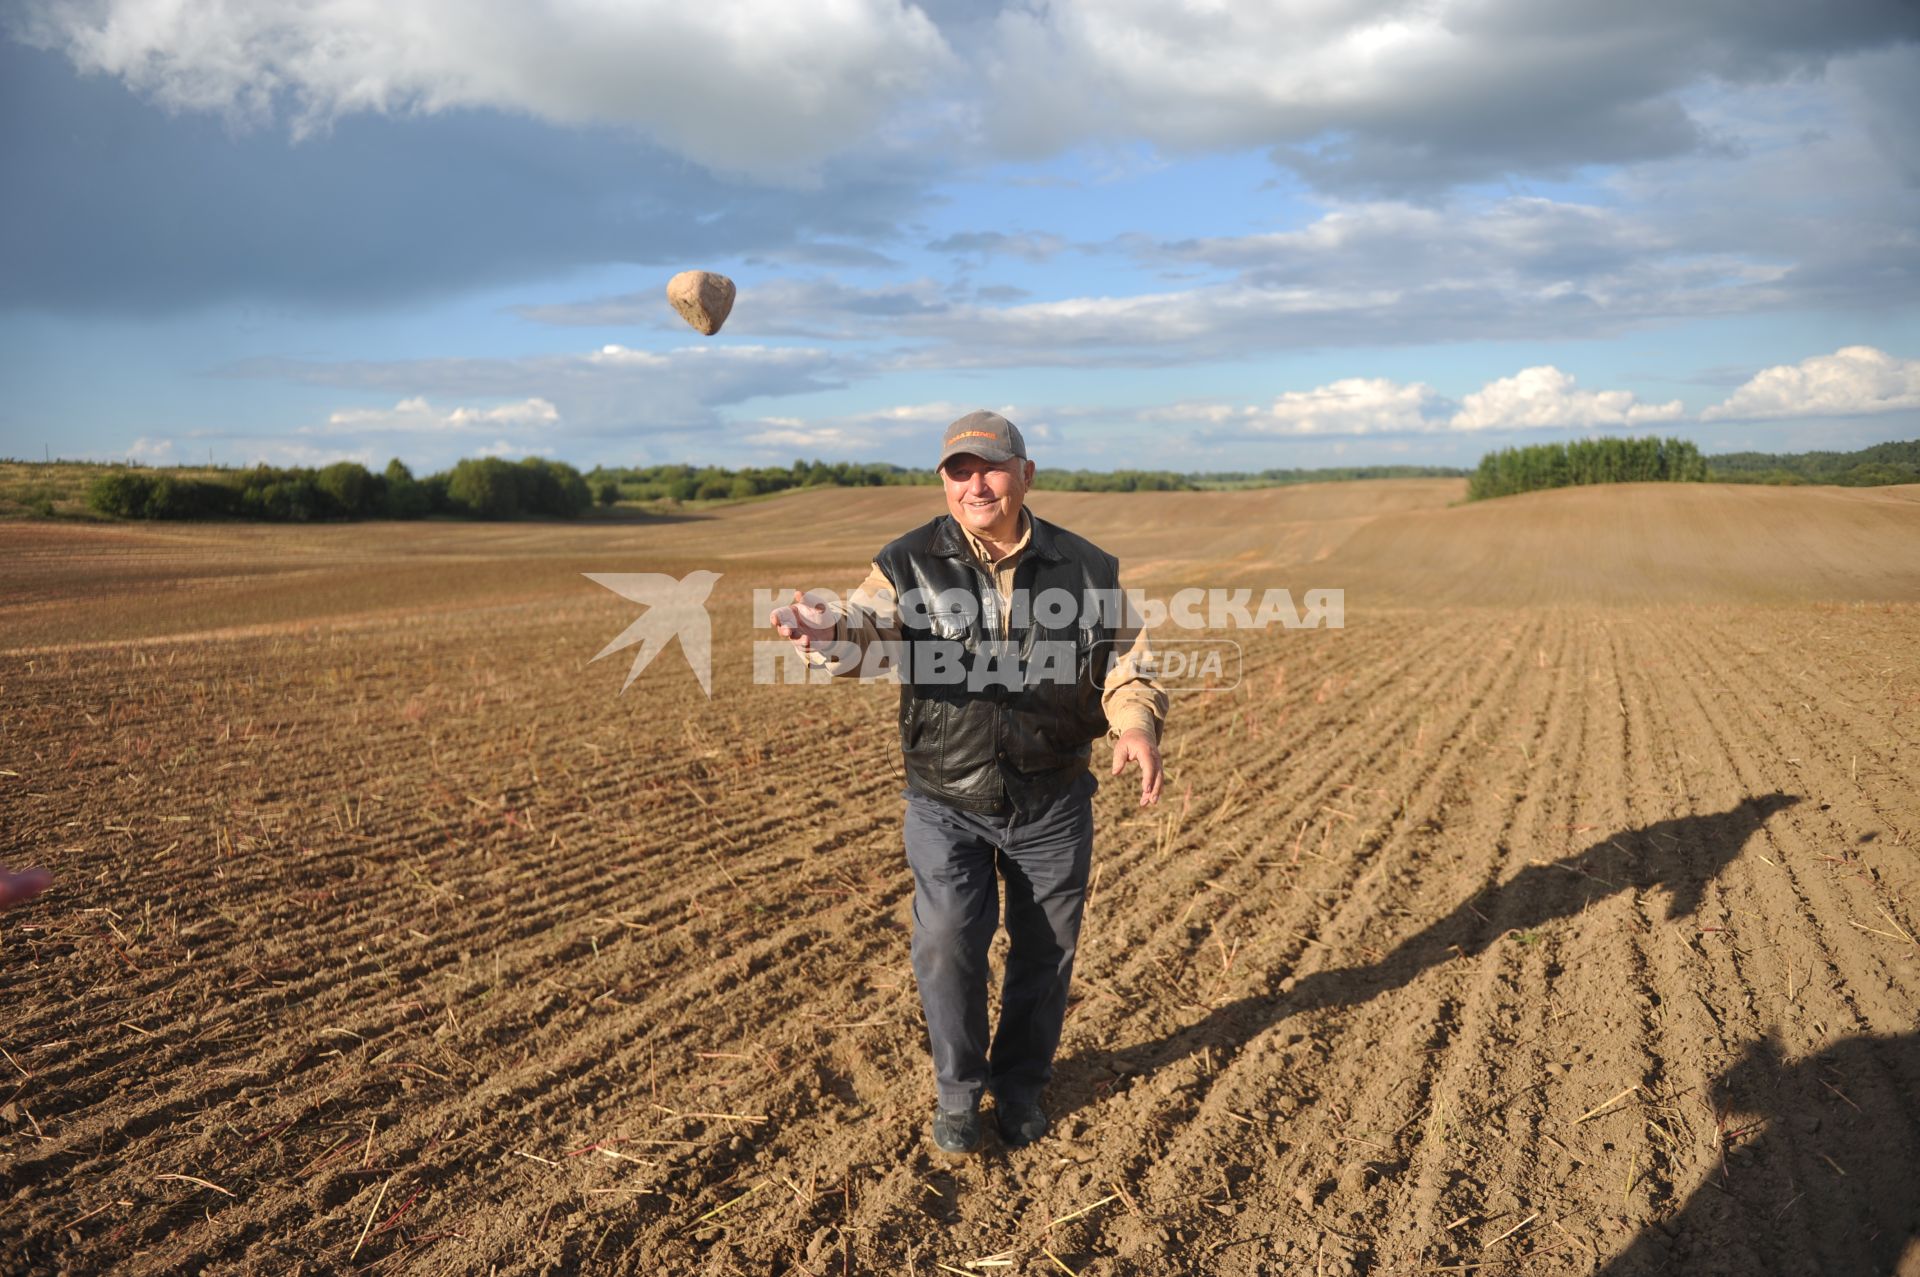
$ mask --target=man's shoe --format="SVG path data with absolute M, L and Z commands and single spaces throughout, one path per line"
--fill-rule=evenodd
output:
M 955 1155 L 967 1155 L 979 1151 L 982 1140 L 982 1127 L 979 1113 L 975 1108 L 955 1111 L 937 1111 L 932 1124 L 932 1136 L 935 1146 L 944 1153 Z
M 1038 1141 L 1049 1132 L 1049 1119 L 1043 1108 L 1038 1103 L 998 1102 L 995 1109 L 997 1126 L 1005 1145 L 1011 1149 L 1023 1148 Z

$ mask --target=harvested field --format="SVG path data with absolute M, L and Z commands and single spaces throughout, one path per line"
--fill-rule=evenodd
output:
M 755 685 L 753 589 L 853 585 L 874 548 L 939 509 L 930 489 L 805 493 L 676 523 L 315 527 L 0 524 L 0 864 L 51 867 L 56 887 L 0 919 L 0 1273 L 1403 1273 L 1920 1273 L 1920 788 L 1920 491 L 1646 486 L 1553 492 L 1464 507 L 1458 481 L 1405 481 L 1215 494 L 1035 494 L 1033 508 L 1119 552 L 1135 584 L 1344 587 L 1346 629 L 1247 634 L 1239 686 L 1176 697 L 1166 742 L 1168 798 L 1143 813 L 1120 781 L 1103 785 L 1093 890 L 1052 1101 L 1056 1134 L 1030 1150 L 942 1161 L 924 1139 L 933 1093 L 911 973 L 892 688 Z M 580 573 L 715 570 L 712 701 L 669 649 L 621 696 L 628 655 L 588 661 L 636 612 Z

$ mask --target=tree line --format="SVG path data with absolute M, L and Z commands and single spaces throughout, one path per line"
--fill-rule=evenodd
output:
M 397 458 L 378 473 L 349 460 L 318 468 L 258 466 L 235 470 L 170 471 L 115 467 L 94 478 L 88 491 L 89 506 L 103 514 L 140 519 L 244 518 L 294 522 L 336 519 L 454 517 L 501 519 L 521 516 L 576 517 L 597 504 L 740 500 L 805 487 L 866 487 L 939 484 L 937 471 L 886 464 L 795 460 L 790 466 L 733 468 L 674 464 L 645 467 L 596 467 L 585 475 L 567 463 L 543 459 L 469 458 L 442 472 L 418 478 Z M 1692 442 L 1677 439 L 1609 437 L 1502 449 L 1486 455 L 1469 475 L 1469 500 L 1575 485 L 1650 481 L 1844 484 L 1920 483 L 1920 441 L 1883 443 L 1854 452 L 1737 453 L 1705 458 Z M 1099 492 L 1184 491 L 1364 479 L 1457 476 L 1463 471 L 1430 466 L 1370 466 L 1240 472 L 1038 470 L 1036 486 L 1045 490 Z
M 1694 443 L 1678 439 L 1609 437 L 1568 442 L 1505 448 L 1484 456 L 1469 479 L 1468 500 L 1478 500 L 1544 489 L 1607 483 L 1644 482 L 1703 482 L 1710 478 L 1706 461 Z
M 193 475 L 129 469 L 113 470 L 94 479 L 87 494 L 90 507 L 103 514 L 142 519 L 191 519 L 229 517 L 288 522 L 367 518 L 416 519 L 433 515 L 493 519 L 530 515 L 573 517 L 589 508 L 594 498 L 585 478 L 573 466 L 536 457 L 511 462 L 496 458 L 463 459 L 450 470 L 419 479 L 397 458 L 378 474 L 355 462 L 339 462 L 320 468 L 258 466 L 235 471 Z
M 645 502 L 744 499 L 797 488 L 822 486 L 863 487 L 938 483 L 938 477 L 932 470 L 918 470 L 882 463 L 829 462 L 796 460 L 789 466 L 735 468 L 666 464 L 649 467 L 596 467 L 585 476 L 603 502 L 610 504 L 622 500 Z
M 1844 486 L 1873 486 L 1920 483 L 1920 440 L 1881 443 L 1851 452 L 1815 451 L 1796 454 L 1745 452 L 1718 455 L 1709 459 L 1710 477 L 1716 481 L 1746 483 L 1779 484 L 1817 483 Z

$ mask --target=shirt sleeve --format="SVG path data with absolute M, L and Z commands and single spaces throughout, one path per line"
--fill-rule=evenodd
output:
M 809 664 L 822 668 L 835 677 L 857 676 L 862 670 L 865 655 L 875 644 L 898 641 L 901 637 L 897 595 L 891 583 L 876 561 L 862 582 L 848 597 L 828 605 L 835 617 L 834 637 L 829 644 L 808 653 Z
M 1109 740 L 1131 729 L 1144 730 L 1157 745 L 1160 740 L 1169 704 L 1168 696 L 1154 675 L 1153 651 L 1148 634 L 1132 601 L 1123 597 L 1124 615 L 1115 630 L 1115 649 L 1120 653 L 1111 666 L 1103 686 L 1102 706 L 1109 723 Z

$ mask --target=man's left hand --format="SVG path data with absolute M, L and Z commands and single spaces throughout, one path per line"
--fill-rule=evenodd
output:
M 1129 762 L 1138 762 L 1141 772 L 1141 806 L 1156 804 L 1161 794 L 1163 775 L 1158 747 L 1150 733 L 1138 728 L 1121 733 L 1114 745 L 1112 773 L 1116 776 L 1121 775 Z

